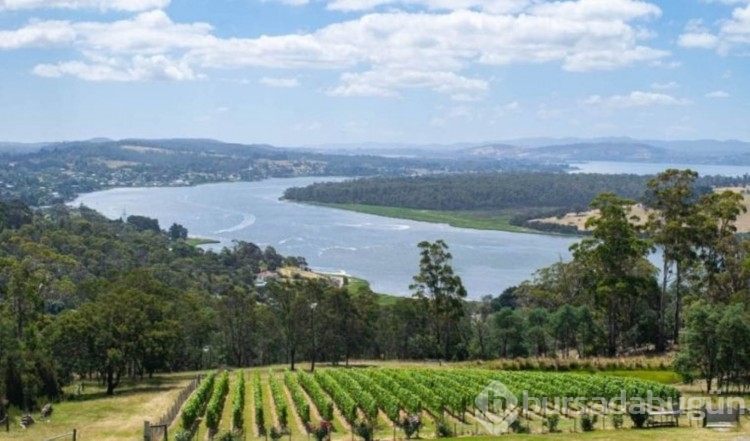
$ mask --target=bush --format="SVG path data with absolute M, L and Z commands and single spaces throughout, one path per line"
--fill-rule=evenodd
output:
M 240 434 L 239 433 L 229 432 L 223 432 L 215 437 L 213 441 L 241 441 L 242 439 Z
M 364 441 L 372 441 L 373 437 L 373 428 L 369 423 L 360 421 L 355 424 L 353 429 L 356 435 L 360 437 Z
M 594 431 L 595 425 L 597 421 L 597 415 L 585 414 L 581 418 L 581 427 L 584 432 Z
M 560 418 L 559 415 L 550 415 L 545 419 L 543 423 L 546 428 L 547 428 L 549 432 L 553 433 L 561 431 L 558 428 Z
M 612 417 L 612 422 L 615 429 L 621 429 L 623 425 L 623 416 L 620 414 L 614 414 Z
M 312 433 L 316 440 L 317 441 L 322 441 L 329 437 L 332 427 L 330 421 L 323 420 L 319 425 L 310 427 L 308 432 Z
M 436 436 L 439 438 L 447 438 L 453 436 L 453 432 L 450 427 L 448 423 L 444 419 L 440 419 L 437 424 L 436 429 Z
M 269 435 L 272 440 L 279 440 L 283 435 L 283 431 L 274 426 L 270 429 Z
M 633 409 L 629 409 L 629 415 L 634 427 L 639 428 L 643 428 L 645 424 L 648 419 L 648 412 L 644 410 L 642 411 L 634 411 Z
M 529 429 L 525 426 L 521 424 L 522 423 L 518 420 L 514 420 L 509 426 L 512 432 L 515 433 L 521 434 L 525 433 L 529 433 Z
M 405 435 L 407 439 L 411 439 L 411 437 L 418 433 L 421 427 L 421 419 L 418 414 L 411 414 L 403 419 L 400 424 L 401 427 L 404 431 Z
M 192 436 L 190 432 L 180 429 L 175 433 L 174 437 L 174 441 L 191 441 Z

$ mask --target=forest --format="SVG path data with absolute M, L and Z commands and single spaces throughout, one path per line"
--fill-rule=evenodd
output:
M 643 203 L 650 197 L 646 183 L 652 177 L 639 175 L 582 174 L 524 171 L 511 171 L 494 173 L 462 173 L 407 177 L 379 177 L 356 179 L 339 182 L 316 183 L 305 187 L 288 188 L 283 197 L 289 200 L 328 204 L 355 204 L 425 210 L 463 212 L 482 212 L 511 215 L 510 224 L 533 229 L 551 230 L 568 233 L 577 233 L 576 228 L 528 221 L 535 218 L 562 215 L 569 212 L 579 212 L 587 210 L 590 202 L 599 194 L 609 192 Z M 750 182 L 750 176 L 738 177 L 703 176 L 695 180 L 694 190 L 697 196 L 710 192 L 711 187 L 736 185 L 743 186 Z
M 737 192 L 705 193 L 696 173 L 686 170 L 669 170 L 643 183 L 655 211 L 643 226 L 635 226 L 625 208 L 634 202 L 608 191 L 595 196 L 590 204 L 602 214 L 590 220 L 592 234 L 572 246 L 573 259 L 540 269 L 530 281 L 472 302 L 453 266 L 449 245 L 441 241 L 419 243 L 420 260 L 414 263 L 413 296 L 385 304 L 367 288 L 337 287 L 321 279 L 283 278 L 261 286 L 255 283 L 260 271 L 307 266 L 304 257 L 281 256 L 272 248 L 241 241 L 216 253 L 185 244 L 186 230 L 176 223 L 164 231 L 156 220 L 137 216 L 112 221 L 85 207 L 71 208 L 59 205 L 33 211 L 20 201 L 0 202 L 0 391 L 15 406 L 32 409 L 47 399 L 60 398 L 61 387 L 80 377 L 99 380 L 113 394 L 123 378 L 141 378 L 160 372 L 288 363 L 292 369 L 302 360 L 339 364 L 351 359 L 482 360 L 499 358 L 605 356 L 666 352 L 680 342 L 675 367 L 686 380 L 703 379 L 721 388 L 746 387 L 750 378 L 746 362 L 750 356 L 750 322 L 747 309 L 750 299 L 750 243 L 734 235 L 733 220 L 745 209 Z M 645 258 L 652 249 L 660 249 L 664 264 L 658 269 Z

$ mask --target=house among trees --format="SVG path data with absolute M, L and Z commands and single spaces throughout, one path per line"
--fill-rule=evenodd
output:
M 257 274 L 255 282 L 255 287 L 265 287 L 269 280 L 279 277 L 275 271 L 265 270 Z

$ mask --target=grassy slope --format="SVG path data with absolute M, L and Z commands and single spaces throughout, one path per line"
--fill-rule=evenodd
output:
M 218 240 L 205 238 L 192 237 L 185 240 L 185 243 L 191 246 L 198 246 L 206 244 L 210 244 L 221 243 Z
M 359 293 L 370 289 L 370 285 L 367 280 L 351 276 L 348 276 L 348 284 L 346 287 L 348 291 L 351 295 L 356 295 Z M 393 304 L 403 297 L 389 294 L 377 293 L 378 299 L 378 303 L 382 306 L 388 306 Z
M 3 426 L 0 438 L 10 440 L 39 441 L 70 432 L 74 427 L 78 432 L 78 439 L 104 441 L 134 440 L 143 438 L 143 420 L 156 421 L 173 402 L 179 393 L 194 377 L 195 373 L 183 373 L 156 377 L 138 384 L 124 384 L 117 388 L 114 396 L 108 397 L 104 394 L 103 389 L 92 382 L 87 382 L 83 394 L 76 400 L 54 404 L 53 414 L 46 422 L 36 414 L 37 423 L 24 431 L 19 425 L 20 417 L 15 408 L 10 433 L 5 433 Z M 72 386 L 66 390 L 71 396 L 75 393 L 76 387 Z
M 509 224 L 513 214 L 507 211 L 445 211 L 423 210 L 393 207 L 353 204 L 322 204 L 316 203 L 316 205 L 387 217 L 420 221 L 426 222 L 447 224 L 455 227 L 488 230 L 493 230 L 528 233 L 540 233 L 537 231 Z

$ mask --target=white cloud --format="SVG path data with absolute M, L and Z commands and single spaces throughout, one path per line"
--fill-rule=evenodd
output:
M 119 60 L 108 60 L 99 59 L 92 62 L 84 62 L 74 61 L 55 64 L 44 64 L 38 65 L 33 69 L 33 73 L 39 76 L 53 78 L 61 77 L 66 75 L 73 76 L 90 81 L 117 81 L 121 82 L 159 80 L 194 80 L 203 77 L 193 72 L 191 68 L 183 63 L 174 61 L 162 55 L 149 56 L 137 55 L 127 62 Z
M 169 5 L 170 0 L 0 0 L 0 10 L 49 9 L 96 9 L 104 11 L 109 10 L 115 10 L 135 12 L 156 9 L 163 9 Z
M 707 98 L 718 99 L 726 98 L 730 97 L 730 94 L 724 91 L 720 90 L 716 90 L 708 93 L 704 96 Z
M 547 3 L 540 3 L 531 8 L 531 12 L 539 16 L 562 17 L 573 20 L 585 21 L 594 20 L 617 20 L 626 21 L 641 18 L 658 17 L 662 14 L 659 6 L 638 0 L 581 0 L 577 1 L 558 1 Z
M 5 31 L 0 31 L 0 50 L 12 50 L 30 47 L 46 47 L 67 45 L 73 42 L 76 37 L 76 32 L 71 26 L 69 22 L 61 21 L 47 21 L 45 22 L 33 22 L 24 27 L 17 30 Z
M 679 83 L 672 81 L 671 82 L 663 83 L 655 82 L 650 85 L 650 89 L 651 88 L 655 90 L 668 90 L 675 89 L 679 87 Z
M 650 92 L 634 91 L 627 95 L 615 95 L 608 97 L 604 97 L 597 95 L 592 95 L 582 102 L 587 105 L 601 106 L 611 108 L 625 108 L 640 107 L 663 106 L 670 106 L 689 105 L 690 101 L 685 99 L 677 98 L 667 94 Z
M 718 45 L 719 41 L 718 37 L 708 32 L 689 32 L 680 35 L 678 39 L 678 44 L 683 47 L 690 48 L 710 49 L 714 48 Z
M 370 71 L 359 73 L 344 73 L 341 78 L 341 85 L 329 91 L 329 95 L 346 97 L 359 96 L 397 96 L 396 89 L 403 89 L 427 88 L 437 92 L 461 97 L 470 96 L 475 96 L 487 89 L 487 82 L 480 80 L 463 77 L 450 72 L 400 71 Z
M 374 9 L 380 6 L 393 5 L 421 6 L 431 10 L 452 10 L 471 9 L 473 8 L 497 14 L 515 13 L 523 11 L 526 7 L 534 2 L 534 0 L 332 0 L 327 3 L 327 8 L 331 10 L 348 11 L 365 11 Z
M 685 32 L 679 37 L 678 42 L 681 46 L 690 48 L 715 49 L 721 54 L 727 54 L 736 48 L 750 45 L 750 1 L 746 0 L 742 2 L 730 2 L 724 1 L 724 3 L 731 4 L 747 3 L 746 7 L 737 7 L 733 9 L 731 18 L 719 21 L 719 26 L 717 31 L 712 31 L 703 26 L 700 20 L 692 20 L 686 25 Z
M 474 10 L 457 10 L 445 13 L 407 12 L 370 13 L 354 19 L 328 25 L 312 32 L 241 38 L 220 38 L 214 35 L 212 26 L 206 23 L 174 23 L 163 10 L 144 11 L 130 18 L 113 22 L 38 22 L 10 32 L 13 38 L 0 39 L 10 49 L 48 44 L 68 45 L 79 52 L 82 59 L 45 64 L 33 71 L 40 75 L 54 76 L 69 75 L 100 81 L 108 77 L 117 80 L 156 77 L 160 69 L 149 69 L 137 74 L 136 55 L 142 60 L 154 59 L 171 66 L 161 76 L 177 79 L 197 79 L 206 69 L 239 69 L 253 67 L 344 70 L 340 84 L 329 92 L 341 96 L 393 96 L 403 88 L 426 88 L 463 100 L 477 99 L 477 90 L 488 88 L 485 80 L 468 78 L 461 72 L 477 64 L 496 66 L 530 63 L 557 63 L 566 71 L 612 70 L 640 63 L 657 63 L 669 56 L 668 52 L 640 44 L 649 34 L 632 21 L 657 17 L 662 12 L 653 4 L 634 0 L 608 0 L 605 8 L 600 0 L 582 0 L 543 4 L 533 0 L 490 0 L 507 6 L 524 7 L 523 12 L 498 14 Z M 34 34 L 42 26 L 56 27 L 58 34 L 47 31 L 35 38 L 19 36 Z M 385 72 L 387 79 L 376 79 Z
M 278 88 L 295 88 L 300 86 L 299 81 L 295 78 L 269 77 L 264 77 L 260 79 L 260 83 L 269 87 Z

